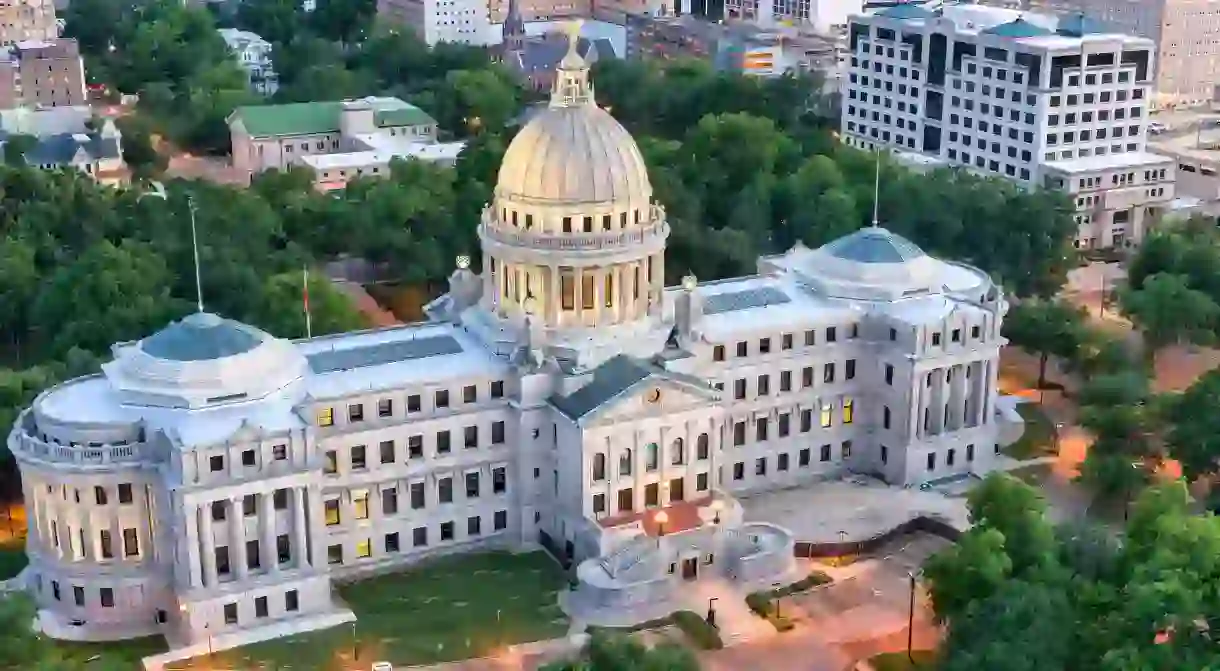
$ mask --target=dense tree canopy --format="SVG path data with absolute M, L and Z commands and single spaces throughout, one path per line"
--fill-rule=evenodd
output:
M 650 62 L 609 60 L 597 63 L 594 73 L 598 98 L 635 136 L 646 159 L 657 198 L 666 206 L 672 227 L 667 267 L 672 281 L 689 270 L 706 279 L 753 272 L 757 255 L 781 251 L 798 242 L 814 247 L 872 222 L 876 157 L 836 143 L 818 112 L 822 108 L 819 81 L 808 75 L 763 79 L 726 75 L 701 62 L 682 61 L 662 66 Z M 962 171 L 942 170 L 923 175 L 883 160 L 878 223 L 910 238 L 931 253 L 971 262 L 996 275 L 1020 295 L 1051 295 L 1059 288 L 1072 261 L 1068 239 L 1073 228 L 1071 203 L 1058 191 L 1021 189 L 1003 180 L 977 177 Z
M 629 637 L 598 633 L 593 635 L 579 659 L 553 663 L 543 667 L 543 671 L 698 671 L 700 665 L 689 649 L 673 643 L 662 643 L 650 648 Z
M 978 524 L 963 536 L 960 543 L 931 559 L 926 570 L 937 615 L 949 624 L 950 633 L 941 667 L 953 671 L 984 668 L 1005 671 L 1105 671 L 1129 669 L 1156 671 L 1220 668 L 1220 651 L 1214 634 L 1220 614 L 1220 518 L 1191 515 L 1184 486 L 1178 483 L 1149 488 L 1134 506 L 1124 542 L 1116 543 L 1105 533 L 1085 527 L 1068 527 L 1055 534 L 1040 505 L 1030 505 L 1028 486 L 1008 476 L 992 475 L 986 494 L 971 497 L 971 509 Z M 984 506 L 996 511 L 981 516 Z

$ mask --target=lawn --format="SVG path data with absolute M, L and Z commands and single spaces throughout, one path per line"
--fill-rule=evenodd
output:
M 1047 456 L 1052 456 L 1056 454 L 1055 426 L 1037 403 L 1027 402 L 1017 404 L 1016 409 L 1024 421 L 1024 429 L 1020 438 L 1015 442 L 1002 449 L 1005 454 L 1015 459 L 1024 460 Z
M 62 641 L 56 641 L 54 645 L 57 651 L 65 657 L 66 661 L 82 664 L 90 663 L 87 668 L 117 669 L 121 668 L 138 669 L 142 668 L 142 659 L 147 656 L 166 652 L 167 646 L 164 638 L 160 636 L 152 636 L 144 638 L 101 643 L 82 643 Z
M 24 569 L 28 562 L 24 549 L 24 538 L 13 538 L 0 542 L 0 581 L 15 577 Z
M 905 651 L 881 654 L 872 658 L 868 661 L 876 671 L 909 671 L 913 670 L 930 671 L 935 669 L 936 663 L 935 651 L 915 650 L 912 656 L 914 660 L 914 665 Z
M 359 663 L 385 660 L 398 665 L 425 664 L 484 656 L 505 645 L 559 637 L 567 633 L 569 622 L 556 603 L 556 593 L 567 584 L 562 570 L 543 552 L 520 554 L 497 552 L 445 558 L 421 567 L 341 586 L 337 592 L 358 616 L 358 623 L 259 643 L 215 655 L 216 659 L 200 668 L 267 669 L 302 671 L 337 671 L 358 652 Z M 193 668 L 184 662 L 169 669 Z
M 1008 471 L 1008 474 L 1018 478 L 1024 481 L 1028 484 L 1034 487 L 1042 487 L 1046 480 L 1053 471 L 1053 465 L 1048 463 L 1039 463 L 1019 467 Z

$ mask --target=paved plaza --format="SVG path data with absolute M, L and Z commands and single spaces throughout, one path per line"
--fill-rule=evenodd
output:
M 777 524 L 789 530 L 798 542 L 829 542 L 866 540 L 887 532 L 915 517 L 923 516 L 941 519 L 960 529 L 967 529 L 968 521 L 965 500 L 933 491 L 892 487 L 871 478 L 856 477 L 843 480 L 834 480 L 796 488 L 760 494 L 741 499 L 745 520 Z

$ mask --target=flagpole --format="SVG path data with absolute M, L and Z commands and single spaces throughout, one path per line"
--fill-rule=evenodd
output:
M 193 197 L 188 195 L 187 200 L 190 217 L 194 264 L 195 281 L 197 293 L 197 310 L 202 313 L 204 309 L 202 295 L 202 289 L 200 269 L 200 261 L 197 237 L 195 209 Z
M 306 264 L 303 268 L 303 307 L 307 334 L 307 338 L 312 338 L 311 319 L 311 314 L 309 302 L 308 283 L 308 267 Z

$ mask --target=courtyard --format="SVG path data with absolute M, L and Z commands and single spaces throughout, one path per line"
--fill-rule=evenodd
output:
M 563 572 L 549 556 L 541 552 L 517 554 L 494 552 L 445 558 L 415 569 L 371 578 L 339 587 L 336 594 L 357 614 L 358 622 L 329 629 L 276 639 L 169 665 L 167 670 L 214 669 L 296 671 L 345 671 L 352 668 L 367 668 L 375 661 L 389 661 L 396 666 L 434 663 L 501 654 L 511 645 L 566 636 L 570 624 L 557 605 L 557 591 L 567 586 Z

